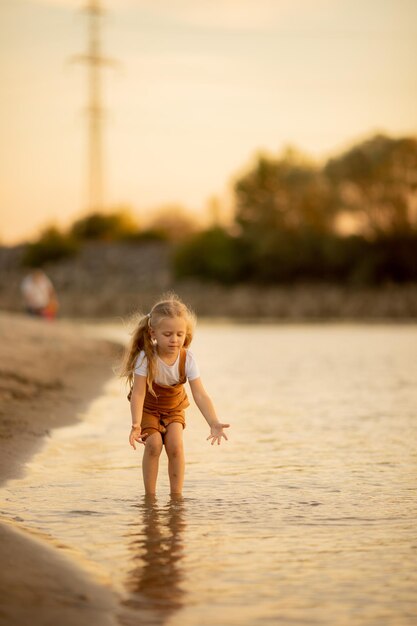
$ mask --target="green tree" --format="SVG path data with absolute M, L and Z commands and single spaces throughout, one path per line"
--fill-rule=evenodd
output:
M 285 281 L 315 274 L 321 263 L 322 252 L 321 245 L 323 238 L 330 236 L 334 221 L 331 186 L 318 167 L 313 164 L 303 155 L 293 149 L 288 149 L 277 159 L 264 156 L 259 156 L 252 169 L 235 182 L 235 221 L 238 226 L 247 256 L 247 276 L 253 280 L 265 282 Z
M 393 236 L 410 233 L 417 230 L 416 196 L 417 192 L 417 140 L 413 138 L 392 139 L 381 135 L 377 135 L 357 145 L 338 157 L 330 159 L 323 170 L 334 190 L 334 201 L 338 211 L 347 211 L 356 219 L 357 231 L 370 238 Z
M 113 241 L 128 239 L 134 236 L 138 233 L 138 225 L 128 210 L 120 210 L 109 214 L 99 213 L 93 213 L 74 222 L 70 231 L 70 235 L 76 239 L 81 240 L 90 240 Z
M 244 262 L 246 257 L 243 253 L 241 240 L 232 236 L 219 226 L 214 227 L 193 235 L 176 247 L 173 258 L 174 268 L 177 278 L 197 277 L 206 280 L 229 284 L 244 278 Z
M 74 238 L 63 233 L 54 226 L 50 226 L 43 230 L 38 240 L 27 245 L 22 261 L 23 265 L 31 267 L 40 267 L 48 263 L 56 262 L 75 255 L 79 251 L 79 246 L 77 242 Z
M 319 169 L 310 163 L 304 156 L 292 149 L 287 149 L 280 158 L 274 159 L 264 156 L 259 157 L 250 171 L 237 180 L 234 187 L 235 195 L 235 219 L 245 236 L 251 238 L 262 237 L 272 231 L 294 232 L 303 229 L 319 232 L 330 232 L 333 222 L 331 192 L 328 182 Z

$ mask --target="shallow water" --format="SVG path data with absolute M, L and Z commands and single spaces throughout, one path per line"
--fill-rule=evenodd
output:
M 184 499 L 170 499 L 166 457 L 161 457 L 157 498 L 144 499 L 140 466 L 142 450 L 134 452 L 127 443 L 130 418 L 124 387 L 115 379 L 91 406 L 82 424 L 54 431 L 43 450 L 31 461 L 26 478 L 8 483 L 2 491 L 3 517 L 20 520 L 25 526 L 44 532 L 97 572 L 106 575 L 123 598 L 124 624 L 251 626 L 348 625 L 403 626 L 417 622 L 416 448 L 417 374 L 417 326 L 320 325 L 250 326 L 200 325 L 193 345 L 205 384 L 215 402 L 221 419 L 230 422 L 229 441 L 213 447 L 206 441 L 208 427 L 193 403 L 187 412 L 187 427 L 184 433 L 187 463 Z M 122 329 L 101 327 L 98 332 L 111 336 L 126 337 Z

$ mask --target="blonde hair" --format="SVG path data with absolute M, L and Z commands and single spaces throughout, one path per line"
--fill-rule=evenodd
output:
M 180 299 L 175 293 L 169 293 L 161 298 L 152 308 L 150 312 L 146 315 L 140 314 L 130 341 L 126 349 L 119 372 L 120 377 L 125 377 L 131 388 L 133 386 L 134 374 L 137 358 L 140 352 L 144 351 L 147 361 L 147 384 L 150 391 L 155 395 L 153 388 L 156 372 L 156 351 L 151 338 L 150 330 L 155 328 L 160 324 L 163 319 L 179 317 L 186 321 L 186 334 L 183 346 L 187 348 L 191 343 L 196 322 L 196 318 L 193 312 Z

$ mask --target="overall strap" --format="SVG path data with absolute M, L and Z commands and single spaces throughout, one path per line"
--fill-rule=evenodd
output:
M 181 348 L 179 362 L 179 381 L 183 384 L 186 380 L 185 367 L 186 361 L 187 351 L 185 348 Z

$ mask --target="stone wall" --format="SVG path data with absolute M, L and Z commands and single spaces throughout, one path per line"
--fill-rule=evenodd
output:
M 311 284 L 265 287 L 242 285 L 227 287 L 195 281 L 179 282 L 174 279 L 171 269 L 170 258 L 171 250 L 168 244 L 161 242 L 143 242 L 139 244 L 117 243 L 91 243 L 84 246 L 78 256 L 51 265 L 44 268 L 57 290 L 61 317 L 124 318 L 139 310 L 146 312 L 163 292 L 173 290 L 201 316 L 220 318 L 288 320 L 294 321 L 331 319 L 402 320 L 417 320 L 417 285 L 388 285 L 378 288 L 354 288 L 341 285 Z M 25 248 L 21 247 L 0 248 L 0 309 L 11 311 L 22 311 L 20 284 L 27 270 L 21 268 L 21 259 Z
M 44 270 L 52 281 L 57 292 L 60 304 L 60 314 L 65 317 L 104 316 L 123 315 L 142 306 L 141 294 L 157 294 L 168 289 L 172 282 L 169 259 L 170 251 L 166 244 L 158 242 L 150 242 L 138 244 L 111 243 L 87 243 L 75 257 L 45 266 Z M 0 248 L 0 309 L 14 311 L 22 310 L 20 284 L 28 269 L 21 268 L 21 260 L 24 248 Z

